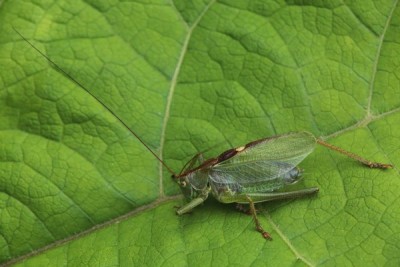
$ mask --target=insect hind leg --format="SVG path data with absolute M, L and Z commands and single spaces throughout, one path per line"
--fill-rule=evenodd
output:
M 337 152 L 342 154 L 359 162 L 368 167 L 373 168 L 386 169 L 393 168 L 393 164 L 388 164 L 370 161 L 356 154 L 343 149 L 339 147 L 333 145 L 326 142 L 321 139 L 317 139 L 317 143 L 330 149 Z

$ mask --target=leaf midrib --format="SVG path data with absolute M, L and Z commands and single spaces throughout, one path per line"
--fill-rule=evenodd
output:
M 208 10 L 217 0 L 212 0 L 203 10 L 195 21 L 190 28 L 186 23 L 187 28 L 187 32 L 176 66 L 172 77 L 166 104 L 166 106 L 162 126 L 161 130 L 159 156 L 162 161 L 164 156 L 162 156 L 164 149 L 166 133 L 166 130 L 170 116 L 171 105 L 180 72 L 188 47 L 193 31 L 201 20 Z M 163 179 L 164 181 L 163 172 L 163 165 L 159 162 L 159 184 L 160 186 L 159 195 L 161 198 L 165 196 L 164 192 Z
M 372 99 L 375 81 L 378 66 L 383 44 L 384 42 L 384 37 L 385 37 L 391 21 L 392 20 L 394 11 L 397 5 L 399 0 L 395 0 L 388 16 L 384 27 L 381 35 L 378 42 L 378 45 L 375 57 L 372 68 L 371 79 L 369 89 L 369 93 L 366 117 L 369 117 L 371 114 L 371 109 Z

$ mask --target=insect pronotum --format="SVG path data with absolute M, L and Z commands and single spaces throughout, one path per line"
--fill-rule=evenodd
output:
M 249 204 L 249 211 L 253 218 L 257 230 L 265 239 L 272 239 L 269 233 L 263 229 L 258 219 L 254 203 L 263 202 L 274 200 L 300 197 L 318 192 L 319 188 L 313 187 L 290 191 L 281 191 L 286 187 L 297 182 L 302 174 L 302 170 L 297 167 L 300 162 L 312 152 L 317 144 L 321 145 L 345 155 L 371 168 L 387 169 L 393 167 L 391 164 L 386 164 L 369 161 L 360 156 L 325 142 L 306 131 L 296 132 L 260 139 L 239 147 L 230 149 L 222 153 L 217 157 L 204 160 L 201 153 L 196 154 L 183 168 L 178 175 L 157 155 L 152 151 L 148 145 L 119 118 L 116 114 L 79 82 L 66 72 L 15 29 L 14 29 L 21 38 L 40 54 L 56 69 L 88 93 L 113 115 L 128 131 L 132 133 L 161 164 L 172 174 L 172 178 L 177 182 L 186 198 L 189 202 L 176 210 L 176 214 L 181 215 L 189 212 L 207 199 L 210 193 L 220 202 L 227 203 Z

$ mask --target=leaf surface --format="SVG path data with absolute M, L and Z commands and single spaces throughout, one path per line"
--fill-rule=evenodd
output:
M 396 266 L 400 264 L 400 194 L 399 155 L 400 133 L 400 60 L 400 13 L 397 1 L 330 1 L 306 3 L 299 1 L 53 1 L 4 1 L 0 8 L 1 49 L 0 60 L 0 263 L 30 266 L 89 265 L 113 266 L 152 265 L 215 265 L 275 265 Z M 209 200 L 190 215 L 178 217 L 174 213 L 174 206 L 183 205 L 179 189 L 159 163 L 114 115 L 125 123 L 176 172 L 196 153 L 207 150 L 206 156 L 214 156 L 228 148 L 242 145 L 256 139 L 292 131 L 306 130 L 326 138 L 329 142 L 375 161 L 394 164 L 394 169 L 384 171 L 368 169 L 332 151 L 319 147 L 299 165 L 304 171 L 303 186 L 318 186 L 321 191 L 314 197 L 269 203 L 258 206 L 260 221 L 275 239 L 267 243 L 255 230 L 251 218 L 235 211 L 234 207 Z M 17 35 L 12 26 L 105 104 L 110 110 L 103 107 L 97 100 L 58 71 Z

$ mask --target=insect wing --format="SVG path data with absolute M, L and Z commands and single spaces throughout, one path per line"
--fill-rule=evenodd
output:
M 213 166 L 209 173 L 209 176 L 214 186 L 219 187 L 226 187 L 232 190 L 237 191 L 241 188 L 260 185 L 259 191 L 270 191 L 282 187 L 285 182 L 283 177 L 291 171 L 306 157 L 314 150 L 316 143 L 316 139 L 311 133 L 305 132 L 299 132 L 297 133 L 291 133 L 279 136 L 263 139 L 247 144 L 244 149 L 239 151 L 236 155 Z

